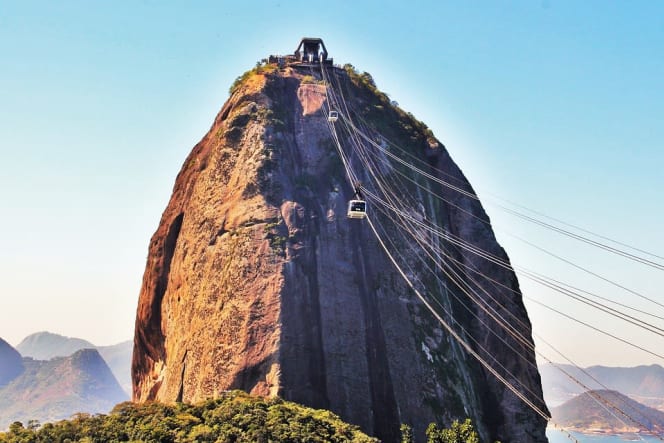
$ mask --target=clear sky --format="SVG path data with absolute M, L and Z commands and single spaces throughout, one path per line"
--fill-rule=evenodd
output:
M 322 37 L 335 63 L 350 63 L 372 74 L 379 88 L 432 128 L 477 190 L 511 259 L 517 264 L 662 316 L 664 310 L 555 260 L 509 235 L 518 235 L 664 304 L 664 273 L 615 259 L 516 220 L 491 203 L 493 194 L 664 256 L 662 227 L 664 176 L 664 2 L 570 1 L 262 1 L 169 2 L 165 1 L 0 1 L 0 297 L 0 336 L 15 345 L 29 333 L 46 330 L 106 345 L 133 338 L 134 314 L 149 242 L 169 197 L 176 175 L 187 154 L 209 128 L 234 79 L 267 55 L 292 53 L 302 36 Z M 527 301 L 535 332 L 581 365 L 663 363 L 662 359 L 630 349 Z M 622 324 L 581 307 L 522 279 L 525 295 L 657 351 L 663 349 L 664 340 L 652 334 L 638 334 Z M 539 348 L 556 361 L 561 361 L 538 340 Z

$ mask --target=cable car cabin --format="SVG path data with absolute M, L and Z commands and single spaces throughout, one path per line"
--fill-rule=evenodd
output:
M 363 200 L 350 200 L 349 202 L 347 216 L 348 218 L 357 219 L 362 219 L 366 217 L 366 202 Z
M 328 117 L 328 121 L 331 122 L 336 122 L 338 118 L 338 112 L 336 111 L 330 111 Z

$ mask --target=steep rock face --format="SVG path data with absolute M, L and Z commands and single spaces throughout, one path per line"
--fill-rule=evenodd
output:
M 472 417 L 486 441 L 545 441 L 545 423 L 462 350 L 417 299 L 390 262 L 365 222 L 345 218 L 346 203 L 352 195 L 326 120 L 327 86 L 317 73 L 267 65 L 244 75 L 208 132 L 188 156 L 176 180 L 173 195 L 152 238 L 137 311 L 132 370 L 134 400 L 196 401 L 235 387 L 264 396 L 276 395 L 310 406 L 329 409 L 387 442 L 398 441 L 400 423 L 410 423 L 421 439 L 428 422 L 450 423 L 454 418 Z M 333 68 L 335 86 L 375 139 L 385 137 L 404 145 L 433 174 L 454 181 L 456 186 L 472 193 L 472 189 L 443 147 L 422 124 L 392 105 L 368 76 Z M 464 294 L 442 275 L 427 279 L 416 252 L 393 226 L 390 238 L 430 296 L 463 327 L 477 349 L 490 349 L 511 380 L 542 396 L 532 348 L 518 343 L 499 327 L 492 327 L 490 316 L 464 298 Z M 507 256 L 496 242 L 480 202 L 438 184 L 434 190 L 444 201 L 413 191 L 418 197 L 413 210 L 447 231 L 507 261 Z M 448 252 L 469 268 L 493 278 L 479 285 L 492 293 L 486 302 L 519 320 L 513 327 L 530 340 L 530 326 L 513 273 L 451 246 Z M 384 163 L 385 174 L 395 174 L 399 167 Z M 371 176 L 360 177 L 370 188 Z M 351 164 L 359 161 L 349 152 Z M 341 134 L 345 143 L 353 136 Z

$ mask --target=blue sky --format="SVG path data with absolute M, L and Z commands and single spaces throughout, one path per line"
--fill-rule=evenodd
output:
M 379 88 L 432 128 L 478 191 L 497 230 L 498 236 L 514 263 L 649 310 L 661 310 L 556 261 L 506 234 L 518 235 L 664 303 L 662 271 L 650 270 L 601 254 L 514 219 L 491 203 L 496 195 L 664 256 L 664 236 L 661 231 L 664 152 L 664 2 L 562 1 L 393 2 L 389 1 L 260 1 L 170 2 L 0 1 L 0 182 L 3 216 L 0 220 L 0 335 L 14 345 L 29 333 L 44 330 L 85 338 L 101 345 L 132 338 L 135 309 L 149 242 L 167 202 L 176 174 L 189 151 L 209 128 L 234 79 L 266 55 L 292 53 L 302 36 L 321 36 L 336 63 L 350 63 L 372 74 Z M 527 301 L 535 331 L 581 364 L 627 365 L 664 362 L 610 341 Z M 661 338 L 640 334 L 521 280 L 525 294 L 649 346 L 661 349 Z

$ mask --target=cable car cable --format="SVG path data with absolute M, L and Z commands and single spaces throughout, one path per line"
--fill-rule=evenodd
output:
M 588 238 L 524 214 L 499 204 L 494 204 L 503 210 L 511 214 L 559 233 L 612 253 L 659 270 L 664 270 L 664 265 L 658 263 L 602 243 Z M 361 131 L 349 120 L 349 123 L 359 135 L 372 145 L 403 165 L 420 174 L 442 185 L 460 193 L 468 197 L 479 201 L 479 198 L 474 191 L 470 192 L 463 189 L 424 171 L 416 166 L 409 163 L 382 147 Z M 662 258 L 657 255 L 646 252 L 645 253 L 654 257 Z M 630 248 L 639 251 L 643 251 L 638 248 L 629 246 Z M 619 244 L 623 243 L 609 239 L 615 243 Z M 347 118 L 342 114 L 342 119 Z M 597 235 L 598 237 L 607 238 L 603 236 Z
M 592 231 L 564 221 L 511 201 L 490 192 L 484 191 L 489 195 L 499 200 L 506 202 L 540 216 L 564 225 L 592 235 L 597 237 L 628 248 L 633 250 L 650 256 L 656 258 L 664 260 L 664 257 L 606 236 L 596 233 Z M 439 173 L 446 176 L 455 181 L 457 181 L 463 185 L 467 183 L 452 175 L 433 166 L 418 158 L 383 135 L 380 134 L 382 139 L 409 157 L 425 165 Z M 480 199 L 473 190 L 468 197 L 478 200 Z M 488 203 L 498 206 L 502 209 L 509 210 L 509 208 L 489 201 Z M 366 123 L 360 114 L 355 113 L 359 119 Z

